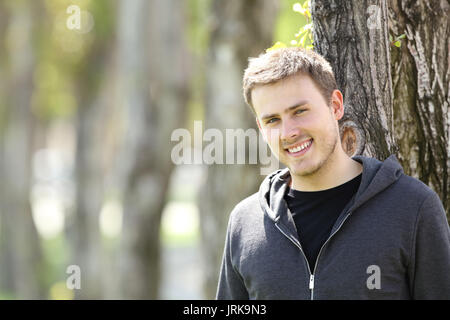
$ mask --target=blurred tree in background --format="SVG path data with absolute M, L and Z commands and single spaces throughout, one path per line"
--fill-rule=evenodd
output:
M 209 50 L 206 59 L 207 68 L 206 72 L 207 78 L 205 106 L 205 125 L 210 128 L 217 128 L 223 132 L 227 129 L 250 128 L 257 129 L 255 119 L 242 99 L 242 76 L 248 62 L 248 57 L 259 55 L 266 48 L 271 46 L 275 21 L 277 14 L 277 1 L 271 0 L 254 0 L 248 1 L 234 0 L 228 1 L 214 0 L 211 11 L 214 21 L 211 27 Z M 214 164 L 207 167 L 207 176 L 204 182 L 198 201 L 201 215 L 202 237 L 201 245 L 205 268 L 205 296 L 210 299 L 214 298 L 223 250 L 226 229 L 229 213 L 238 202 L 256 191 L 263 178 L 260 174 L 258 165 L 224 165 Z M 248 156 L 250 148 L 256 148 L 249 143 L 245 147 Z M 230 150 L 226 149 L 224 154 Z
M 34 87 L 33 81 L 38 57 L 37 44 L 34 40 L 39 33 L 42 19 L 40 3 L 35 2 L 31 5 L 24 1 L 14 1 L 0 4 L 1 15 L 0 34 L 4 40 L 0 47 L 1 96 L 0 111 L 1 119 L 0 124 L 0 173 L 1 177 L 0 198 L 1 235 L 0 254 L 1 285 L 7 293 L 13 293 L 20 297 L 28 299 L 42 297 L 44 289 L 41 276 L 45 268 L 37 232 L 32 219 L 32 210 L 29 198 L 31 190 L 32 172 L 32 164 L 31 160 L 36 147 L 35 135 L 37 130 L 36 115 L 32 113 L 31 103 Z
M 160 273 L 160 246 L 159 241 L 161 216 L 166 200 L 173 164 L 170 157 L 171 151 L 170 137 L 173 130 L 185 124 L 185 111 L 189 97 L 189 55 L 186 44 L 186 11 L 185 2 L 176 0 L 158 1 L 139 0 L 135 1 L 122 0 L 119 12 L 120 34 L 118 43 L 120 76 L 119 103 L 124 106 L 125 127 L 126 131 L 120 156 L 120 183 L 122 184 L 124 221 L 119 272 L 122 298 L 147 299 L 154 299 L 158 297 Z
M 227 129 L 256 129 L 256 123 L 242 96 L 242 76 L 249 57 L 256 56 L 277 42 L 306 47 L 314 43 L 315 49 L 326 56 L 333 65 L 349 111 L 340 128 L 349 153 L 365 152 L 382 158 L 399 148 L 399 158 L 408 173 L 431 185 L 448 204 L 448 108 L 449 104 L 448 11 L 444 1 L 425 8 L 425 2 L 419 1 L 412 7 L 405 1 L 381 0 L 376 3 L 381 9 L 381 29 L 370 30 L 367 22 L 369 2 L 314 1 L 308 12 L 308 1 L 282 0 L 2 0 L 0 4 L 0 219 L 0 299 L 185 299 L 214 298 L 228 217 L 232 209 L 240 200 L 257 191 L 261 179 L 260 166 L 247 164 L 221 165 L 194 164 L 174 166 L 172 132 L 183 127 L 195 136 L 194 121 L 201 121 L 203 130 L 213 128 L 224 134 Z M 80 267 L 81 289 L 71 289 L 67 282 L 71 264 Z M 195 142 L 185 143 L 195 153 Z M 256 146 L 246 144 L 246 155 Z
M 68 222 L 67 232 L 71 250 L 71 261 L 83 271 L 84 289 L 75 291 L 79 299 L 93 299 L 102 295 L 102 278 L 104 267 L 103 250 L 101 246 L 101 237 L 99 225 L 99 217 L 105 194 L 105 178 L 109 173 L 104 162 L 104 155 L 108 146 L 99 142 L 106 140 L 108 132 L 107 126 L 113 101 L 110 96 L 114 89 L 109 79 L 113 76 L 114 50 L 114 3 L 107 0 L 89 2 L 87 8 L 92 17 L 86 15 L 83 24 L 90 24 L 93 17 L 102 17 L 96 21 L 96 32 L 91 34 L 86 30 L 81 30 L 92 36 L 79 41 L 85 41 L 84 48 L 82 55 L 73 65 L 72 77 L 73 88 L 77 106 L 74 118 L 76 144 L 75 149 L 74 181 L 75 185 L 75 202 L 71 218 Z M 61 3 L 60 11 L 64 9 L 65 4 Z M 82 28 L 91 28 L 95 27 L 88 25 Z M 84 37 L 84 32 L 77 36 Z

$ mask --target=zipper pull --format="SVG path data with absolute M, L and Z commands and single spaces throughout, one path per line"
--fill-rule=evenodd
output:
M 309 288 L 310 290 L 314 289 L 314 275 L 312 274 L 310 275 Z

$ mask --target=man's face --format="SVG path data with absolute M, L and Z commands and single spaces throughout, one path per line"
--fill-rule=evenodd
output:
M 338 89 L 333 92 L 332 101 L 329 105 L 309 75 L 298 74 L 272 84 L 256 86 L 252 91 L 252 99 L 257 118 L 257 122 L 271 149 L 282 163 L 290 169 L 291 174 L 298 176 L 308 176 L 318 173 L 321 168 L 331 168 L 336 153 L 339 140 L 339 134 L 337 122 L 343 115 L 342 96 Z

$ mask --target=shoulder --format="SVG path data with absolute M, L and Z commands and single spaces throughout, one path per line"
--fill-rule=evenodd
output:
M 392 186 L 398 195 L 408 194 L 410 198 L 414 197 L 414 199 L 422 202 L 426 199 L 436 194 L 431 188 L 419 179 L 406 174 L 403 170 L 402 166 L 394 154 L 389 157 L 382 164 L 382 168 L 385 173 L 392 178 L 396 179 Z M 377 159 L 373 161 L 378 162 Z
M 415 215 L 417 220 L 421 216 L 426 219 L 435 215 L 440 216 L 445 217 L 445 211 L 441 200 L 436 192 L 423 182 L 416 178 L 403 174 L 402 174 L 393 186 L 394 193 L 397 201 L 403 203 L 403 207 L 409 208 L 411 214 Z
M 259 193 L 255 193 L 239 202 L 234 208 L 231 212 L 229 218 L 229 225 L 228 227 L 233 234 L 240 231 L 249 230 L 253 228 L 261 221 L 264 214 L 260 204 L 259 197 Z
M 409 197 L 417 200 L 421 203 L 428 198 L 432 197 L 436 194 L 430 187 L 420 180 L 405 174 L 402 174 L 394 185 L 395 188 L 400 192 L 404 194 L 408 194 Z
M 262 211 L 259 199 L 259 193 L 255 193 L 242 200 L 235 206 L 230 215 L 230 219 L 237 220 L 243 219 L 243 218 L 254 215 L 257 212 Z

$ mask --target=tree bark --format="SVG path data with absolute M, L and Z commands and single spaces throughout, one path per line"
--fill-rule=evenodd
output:
M 345 115 L 339 122 L 342 143 L 345 151 L 350 155 L 361 154 L 378 158 L 383 160 L 396 151 L 393 132 L 392 89 L 390 69 L 389 43 L 387 25 L 387 9 L 386 0 L 369 1 L 321 0 L 311 0 L 311 11 L 313 24 L 314 50 L 324 56 L 331 64 L 335 73 L 338 87 L 343 93 L 345 101 Z
M 118 46 L 119 54 L 119 90 L 126 120 L 124 124 L 125 132 L 119 164 L 119 175 L 122 186 L 124 215 L 120 262 L 120 282 L 124 299 L 157 299 L 159 292 L 160 266 L 160 244 L 159 237 L 161 214 L 166 201 L 166 195 L 173 166 L 170 156 L 170 138 L 173 130 L 183 125 L 185 107 L 188 99 L 188 89 L 187 54 L 184 41 L 185 37 L 184 2 L 172 0 L 162 1 L 152 1 L 142 0 L 120 1 Z
M 348 153 L 353 154 L 353 148 L 348 148 L 349 141 L 357 140 L 356 152 L 383 159 L 390 153 L 396 154 L 406 173 L 419 179 L 428 185 L 438 193 L 449 216 L 449 168 L 450 164 L 449 119 L 449 85 L 450 75 L 448 1 L 436 1 L 380 0 L 375 3 L 375 7 L 367 1 L 356 2 L 312 0 L 312 15 L 314 27 L 315 50 L 324 55 L 331 63 L 335 72 L 339 88 L 343 90 L 347 108 L 346 115 L 340 122 L 341 139 Z M 389 31 L 394 39 L 402 34 L 406 35 L 399 48 L 390 43 L 387 32 L 389 17 Z M 357 130 L 351 130 L 345 127 L 348 119 Z
M 211 27 L 209 51 L 207 55 L 206 115 L 204 129 L 211 128 L 219 129 L 225 135 L 225 129 L 235 129 L 240 128 L 246 130 L 250 128 L 257 130 L 255 120 L 249 108 L 245 105 L 242 94 L 242 74 L 247 65 L 248 57 L 259 55 L 265 49 L 271 46 L 272 36 L 277 9 L 276 1 L 269 0 L 261 1 L 237 0 L 227 1 L 215 0 L 212 5 L 212 11 L 213 23 Z M 262 178 L 259 167 L 255 165 L 208 165 L 206 181 L 201 188 L 200 196 L 198 200 L 201 218 L 201 230 L 202 234 L 201 249 L 203 256 L 205 298 L 210 299 L 215 297 L 228 217 L 234 206 L 246 197 L 257 191 Z M 247 155 L 251 147 L 247 144 L 246 149 Z
M 394 37 L 403 34 L 407 35 L 400 48 L 391 46 L 392 71 L 394 95 L 395 135 L 400 149 L 398 158 L 406 173 L 419 179 L 435 190 L 440 197 L 450 220 L 450 180 L 449 176 L 450 160 L 450 109 L 450 25 L 449 20 L 450 6 L 447 0 L 437 1 L 431 1 L 389 0 L 389 20 L 390 32 Z

